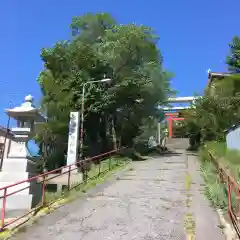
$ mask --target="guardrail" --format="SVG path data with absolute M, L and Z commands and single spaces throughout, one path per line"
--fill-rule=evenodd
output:
M 221 182 L 227 184 L 227 189 L 228 189 L 227 193 L 228 205 L 228 213 L 238 236 L 240 239 L 240 186 L 232 175 L 230 171 L 228 170 L 218 161 L 216 156 L 211 151 L 207 151 L 212 161 L 215 165 L 219 174 Z M 235 196 L 236 203 L 236 207 L 233 206 L 233 199 Z
M 120 152 L 120 149 L 116 149 L 99 155 L 82 160 L 78 161 L 74 164 L 69 165 L 58 168 L 51 171 L 46 172 L 25 180 L 0 188 L 0 192 L 3 192 L 3 196 L 0 199 L 3 199 L 1 214 L 1 222 L 0 231 L 6 230 L 6 228 L 31 214 L 38 212 L 42 207 L 51 205 L 54 201 L 47 203 L 45 198 L 47 182 L 52 179 L 56 178 L 62 175 L 67 175 L 67 190 L 69 191 L 79 185 L 93 178 L 98 176 L 102 173 L 101 168 L 102 158 L 107 157 Z M 43 179 L 34 184 L 42 184 L 42 192 L 41 201 L 39 205 L 20 217 L 18 217 L 7 223 L 5 223 L 6 208 L 7 198 L 24 190 L 30 188 L 30 183 L 28 187 L 24 187 L 18 190 L 8 193 L 8 190 L 18 185 L 24 185 L 25 183 L 29 183 L 32 181 L 40 180 L 38 179 Z M 71 172 L 78 169 L 83 169 L 83 181 L 71 187 Z M 86 169 L 88 168 L 89 164 L 94 162 L 98 161 L 98 167 L 97 174 L 89 179 L 88 177 Z M 111 158 L 109 158 L 108 167 L 108 171 L 112 169 L 113 165 L 112 166 Z M 47 177 L 51 174 L 57 174 L 52 177 Z M 116 165 L 119 164 L 118 160 L 117 158 Z M 21 225 L 22 223 L 18 224 Z

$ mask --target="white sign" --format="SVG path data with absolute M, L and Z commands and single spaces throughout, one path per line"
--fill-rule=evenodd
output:
M 79 112 L 70 112 L 69 132 L 68 139 L 68 146 L 67 161 L 67 165 L 73 164 L 76 163 L 77 159 L 78 146 L 79 128 L 80 116 Z

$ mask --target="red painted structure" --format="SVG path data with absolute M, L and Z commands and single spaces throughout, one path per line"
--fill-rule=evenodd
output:
M 182 121 L 185 119 L 181 117 L 178 117 L 179 113 L 165 113 L 165 116 L 167 116 L 168 126 L 169 138 L 172 138 L 173 134 L 173 121 Z

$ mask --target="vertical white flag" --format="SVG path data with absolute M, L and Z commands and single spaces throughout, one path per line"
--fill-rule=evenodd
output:
M 67 165 L 76 163 L 77 159 L 78 144 L 79 130 L 80 116 L 79 112 L 70 112 L 69 132 L 68 139 L 68 146 L 67 161 Z

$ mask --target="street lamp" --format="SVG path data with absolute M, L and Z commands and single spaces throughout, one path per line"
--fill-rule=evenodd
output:
M 83 154 L 83 136 L 84 130 L 83 132 L 84 126 L 84 110 L 85 94 L 85 86 L 88 84 L 104 82 L 108 82 L 112 80 L 109 78 L 104 78 L 104 79 L 93 81 L 89 81 L 84 83 L 82 89 L 82 98 L 81 115 L 81 119 L 80 136 L 80 160 L 82 160 Z

